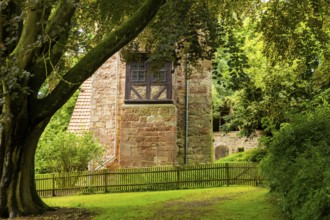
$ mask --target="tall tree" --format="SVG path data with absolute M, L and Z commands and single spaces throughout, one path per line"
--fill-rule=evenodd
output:
M 219 88 L 227 92 L 221 94 L 225 101 L 223 105 L 230 105 L 231 111 L 227 118 L 230 123 L 227 123 L 229 130 L 233 127 L 239 128 L 244 135 L 249 135 L 256 129 L 262 129 L 271 135 L 279 129 L 281 124 L 290 120 L 291 115 L 329 100 L 329 50 L 329 2 L 325 1 L 304 0 L 300 1 L 292 0 L 288 1 L 274 0 L 269 0 L 260 5 L 261 10 L 257 10 L 253 20 L 250 15 L 245 20 L 237 16 L 233 16 L 234 19 L 224 21 L 225 28 L 232 27 L 235 38 L 225 37 L 223 48 L 218 52 L 219 61 L 217 74 L 215 74 Z M 223 36 L 229 35 L 228 30 Z
M 38 140 L 51 117 L 69 98 L 87 78 L 91 76 L 100 65 L 139 34 L 154 17 L 166 0 L 147 0 L 136 3 L 136 1 L 129 1 L 128 8 L 123 6 L 127 1 L 121 4 L 116 1 L 66 0 L 2 0 L 0 4 L 0 79 L 1 89 L 0 148 L 0 213 L 0 217 L 12 217 L 43 212 L 48 208 L 39 197 L 36 191 L 34 180 L 34 156 Z M 69 49 L 75 46 L 75 38 L 79 35 L 85 35 L 91 30 L 95 31 L 92 37 L 97 40 L 93 41 L 92 48 L 84 48 L 78 45 L 78 52 L 84 53 L 70 69 L 59 68 L 60 64 L 67 65 L 64 58 L 70 53 Z M 111 27 L 97 26 L 93 17 L 99 15 L 87 16 L 89 9 L 93 14 L 96 9 L 101 7 L 107 2 L 113 4 L 106 8 L 117 8 L 117 10 L 105 11 L 101 14 L 104 20 L 113 21 Z M 40 89 L 55 75 L 60 75 L 60 80 L 49 88 L 48 93 L 40 93 Z M 78 25 L 82 23 L 95 25 L 88 29 Z M 98 36 L 101 32 L 106 34 Z

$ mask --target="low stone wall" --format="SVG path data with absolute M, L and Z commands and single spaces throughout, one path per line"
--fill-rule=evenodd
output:
M 173 165 L 175 161 L 176 131 L 176 107 L 171 104 L 157 105 L 123 105 L 121 111 L 122 111 L 121 132 L 120 161 L 121 167 L 147 167 L 152 166 Z
M 226 156 L 230 154 L 239 152 L 240 151 L 246 151 L 258 147 L 258 140 L 262 134 L 258 133 L 257 132 L 257 136 L 252 138 L 240 137 L 238 136 L 238 132 L 236 131 L 226 133 L 222 132 L 214 132 L 214 143 L 213 143 L 215 150 L 215 159 L 218 159 Z

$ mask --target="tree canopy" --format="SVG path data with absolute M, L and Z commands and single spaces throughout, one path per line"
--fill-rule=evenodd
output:
M 152 0 L 124 2 L 112 1 L 74 0 L 5 0 L 0 2 L 0 73 L 1 119 L 0 134 L 1 138 L 0 163 L 2 167 L 0 174 L 0 217 L 12 217 L 41 212 L 48 209 L 36 193 L 34 181 L 34 156 L 38 140 L 51 117 L 72 95 L 87 78 L 91 76 L 100 65 L 112 55 L 136 37 L 147 25 L 166 2 L 165 0 L 156 1 Z
M 329 3 L 325 1 L 313 1 L 268 1 L 262 4 L 253 16 L 249 15 L 243 19 L 236 17 L 229 22 L 223 22 L 223 29 L 227 30 L 223 36 L 223 44 L 218 50 L 216 57 L 216 70 L 214 76 L 216 86 L 222 98 L 222 109 L 231 108 L 230 113 L 223 117 L 228 121 L 226 129 L 240 129 L 244 135 L 251 135 L 255 129 L 261 129 L 270 135 L 280 128 L 281 124 L 289 121 L 292 114 L 309 109 L 325 102 L 329 102 L 329 76 L 328 72 L 329 24 Z

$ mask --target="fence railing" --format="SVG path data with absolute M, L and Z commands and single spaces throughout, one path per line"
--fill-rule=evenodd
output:
M 115 192 L 147 191 L 198 188 L 237 185 L 249 185 L 258 186 L 261 182 L 258 172 L 257 165 L 253 163 L 218 163 L 216 164 L 210 164 L 168 167 L 135 168 L 129 169 L 105 170 L 64 173 L 50 174 L 36 174 L 36 185 L 39 195 L 45 197 L 50 196 L 67 195 L 80 193 Z

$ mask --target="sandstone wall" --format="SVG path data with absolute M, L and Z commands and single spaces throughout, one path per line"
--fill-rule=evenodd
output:
M 106 159 L 114 156 L 118 151 L 120 140 L 120 107 L 123 102 L 123 96 L 125 77 L 125 71 L 124 64 L 120 60 L 119 56 L 115 55 L 103 64 L 92 77 L 92 95 L 90 109 L 90 129 L 103 145 L 107 145 L 107 151 L 105 157 Z
M 260 138 L 261 134 L 257 132 L 257 136 L 252 138 L 240 137 L 238 136 L 238 132 L 234 131 L 226 133 L 222 132 L 215 132 L 214 135 L 214 143 L 215 151 L 218 151 L 215 156 L 215 159 L 218 159 L 230 154 L 235 153 L 236 153 L 240 150 L 246 151 L 258 147 L 258 139 Z M 226 149 L 227 153 L 225 151 Z
M 176 132 L 176 110 L 174 105 L 169 104 L 161 105 L 126 105 L 122 106 L 121 136 L 120 159 L 120 165 L 123 167 L 141 167 L 167 165 L 173 165 L 175 158 Z
M 212 98 L 211 91 L 212 85 L 211 74 L 207 63 L 202 63 L 201 68 L 193 69 L 189 77 L 188 96 L 189 101 L 188 118 L 188 164 L 201 163 L 210 163 L 213 159 L 213 152 L 212 125 Z M 186 119 L 185 100 L 185 85 L 184 68 L 177 68 L 174 78 L 174 100 L 178 110 L 177 135 L 177 162 L 183 165 L 185 156 L 184 154 L 185 150 L 185 123 Z
M 90 120 L 86 124 L 103 145 L 107 145 L 107 151 L 103 162 L 105 167 L 112 164 L 111 158 L 116 158 L 116 162 L 124 167 L 139 166 L 137 167 L 164 165 L 184 164 L 185 128 L 185 80 L 183 68 L 177 68 L 172 76 L 173 84 L 173 104 L 124 104 L 126 68 L 126 64 L 120 60 L 119 55 L 116 54 L 103 64 L 96 72 L 89 81 L 88 94 L 80 106 L 80 111 L 84 110 L 84 119 L 79 114 L 76 119 L 82 121 Z M 188 141 L 188 160 L 189 164 L 210 162 L 213 158 L 212 135 L 211 112 L 211 75 L 209 71 L 204 68 L 193 70 L 189 83 L 189 118 Z

